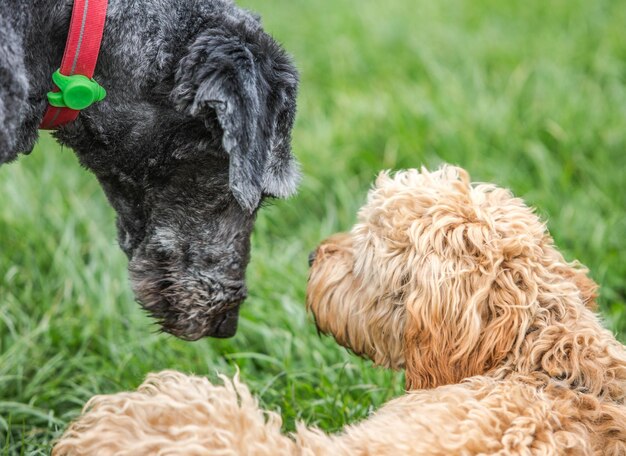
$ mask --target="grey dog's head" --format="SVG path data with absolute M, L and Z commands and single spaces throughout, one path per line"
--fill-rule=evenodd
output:
M 76 149 L 83 164 L 95 172 L 118 216 L 117 221 L 119 244 L 130 259 L 129 269 L 135 296 L 150 314 L 160 320 L 163 330 L 184 339 L 193 340 L 206 336 L 230 337 L 236 332 L 239 308 L 246 295 L 245 270 L 249 260 L 250 236 L 256 212 L 265 197 L 286 197 L 295 191 L 299 174 L 290 146 L 298 78 L 293 64 L 276 42 L 261 29 L 257 19 L 238 10 L 211 16 L 199 25 L 189 27 L 155 47 L 154 61 L 144 66 L 128 61 L 126 66 L 142 72 L 142 84 L 125 86 L 115 81 L 123 79 L 127 85 L 131 70 L 120 69 L 119 58 L 104 42 L 101 68 L 109 82 L 107 100 L 84 114 L 78 127 L 68 128 L 58 136 Z M 117 75 L 119 71 L 128 71 L 124 78 Z

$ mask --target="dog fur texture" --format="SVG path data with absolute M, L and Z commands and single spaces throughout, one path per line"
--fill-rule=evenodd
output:
M 263 411 L 238 378 L 216 387 L 205 379 L 172 372 L 152 374 L 136 392 L 94 397 L 54 448 L 54 455 L 110 454 L 391 455 L 544 455 L 557 454 L 618 456 L 626 453 L 626 349 L 603 327 L 594 311 L 596 287 L 581 264 L 565 262 L 540 219 L 519 199 L 506 190 L 487 184 L 472 185 L 466 172 L 458 168 L 446 167 L 434 172 L 411 170 L 393 175 L 381 173 L 352 232 L 333 236 L 321 244 L 314 255 L 306 300 L 320 330 L 333 336 L 338 343 L 384 367 L 405 369 L 408 393 L 383 405 L 373 416 L 332 436 L 300 424 L 292 436 L 280 434 L 281 420 L 277 413 Z
M 264 197 L 285 197 L 295 192 L 299 176 L 298 166 L 290 151 L 291 131 L 295 115 L 298 75 L 289 57 L 262 28 L 259 18 L 227 0 L 109 0 L 109 7 L 95 79 L 107 89 L 107 99 L 84 110 L 76 121 L 55 132 L 57 140 L 75 151 L 81 164 L 95 174 L 117 214 L 118 243 L 130 259 L 129 268 L 134 293 L 145 309 L 160 321 L 164 330 L 184 339 L 197 339 L 204 336 L 228 337 L 236 331 L 239 306 L 246 296 L 245 270 L 249 260 L 249 239 L 257 209 Z M 61 63 L 73 4 L 72 0 L 1 0 L 0 11 L 0 165 L 33 148 L 47 103 L 46 94 L 52 87 L 51 76 Z

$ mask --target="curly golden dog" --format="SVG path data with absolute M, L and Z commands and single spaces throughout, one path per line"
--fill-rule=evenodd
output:
M 489 184 L 471 185 L 468 174 L 460 168 L 444 167 L 435 172 L 411 170 L 395 174 L 381 173 L 351 233 L 335 235 L 323 242 L 312 257 L 307 303 L 320 330 L 333 336 L 338 343 L 384 367 L 406 370 L 407 394 L 384 405 L 373 416 L 332 436 L 300 424 L 292 436 L 281 435 L 281 419 L 276 413 L 264 411 L 237 377 L 217 386 L 202 378 L 169 371 L 150 375 L 137 392 L 94 397 L 56 445 L 54 455 L 120 454 L 243 455 L 532 455 L 537 454 L 626 455 L 626 348 L 604 329 L 594 311 L 596 286 L 580 264 L 567 262 L 557 250 L 543 222 L 524 203 L 508 191 Z

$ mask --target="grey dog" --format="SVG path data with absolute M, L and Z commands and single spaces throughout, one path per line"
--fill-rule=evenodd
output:
M 117 214 L 118 243 L 129 258 L 129 272 L 136 297 L 143 307 L 160 322 L 164 331 L 190 341 L 206 336 L 231 337 L 236 331 L 240 305 L 246 296 L 245 273 L 250 253 L 250 236 L 257 210 L 265 197 L 286 197 L 295 191 L 299 178 L 298 166 L 291 152 L 291 132 L 295 115 L 298 75 L 287 53 L 263 30 L 258 17 L 226 0 L 111 0 L 95 79 L 108 90 L 107 99 L 84 110 L 76 121 L 55 132 L 57 140 L 75 150 L 81 164 L 94 173 Z M 46 92 L 52 89 L 51 74 L 60 66 L 72 9 L 72 0 L 0 0 L 0 164 L 32 150 L 46 105 Z

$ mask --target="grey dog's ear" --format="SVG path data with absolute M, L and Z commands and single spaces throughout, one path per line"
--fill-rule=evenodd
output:
M 211 29 L 200 35 L 191 46 L 187 55 L 181 59 L 176 75 L 176 82 L 171 97 L 179 109 L 191 116 L 197 117 L 208 116 L 207 110 L 213 110 L 223 131 L 222 144 L 230 159 L 229 178 L 231 191 L 243 209 L 252 212 L 257 208 L 263 194 L 287 196 L 295 191 L 299 177 L 297 165 L 291 154 L 290 138 L 295 112 L 295 99 L 297 88 L 297 74 L 287 56 L 267 34 L 240 36 L 217 29 Z

